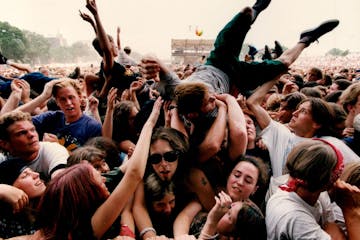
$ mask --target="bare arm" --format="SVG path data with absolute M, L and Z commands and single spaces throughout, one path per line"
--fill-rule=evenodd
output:
M 110 138 L 112 138 L 113 126 L 113 116 L 115 103 L 117 95 L 117 89 L 115 88 L 111 88 L 107 97 L 107 107 L 105 116 L 102 128 L 102 136 Z
M 273 80 L 265 83 L 256 89 L 256 90 L 247 100 L 247 105 L 249 109 L 253 112 L 260 127 L 262 129 L 266 128 L 270 123 L 271 122 L 271 118 L 267 111 L 262 107 L 261 108 L 261 104 L 266 94 L 272 87 L 276 82 L 277 80 L 275 79 Z
M 221 95 L 216 95 L 217 99 L 225 102 L 227 106 L 228 120 L 228 143 L 229 141 L 228 150 L 229 156 L 231 160 L 235 160 L 240 156 L 245 153 L 247 146 L 247 134 L 245 118 L 242 110 L 236 99 L 232 96 L 228 94 L 223 94 Z
M 17 110 L 18 110 L 31 113 L 38 107 L 44 103 L 46 101 L 52 96 L 52 90 L 54 85 L 64 80 L 60 79 L 56 79 L 58 80 L 53 80 L 45 84 L 43 92 L 37 97 L 29 102 L 17 108 Z
M 87 2 L 86 6 L 93 15 L 95 20 L 97 31 L 97 35 L 101 49 L 102 49 L 103 53 L 104 69 L 105 75 L 109 75 L 114 63 L 114 58 L 111 49 L 112 48 L 110 42 L 101 22 L 97 7 L 96 2 L 95 0 L 87 0 Z
M 7 61 L 7 65 L 8 65 L 17 69 L 21 71 L 26 71 L 24 72 L 29 73 L 33 72 L 33 69 L 28 65 L 27 64 L 15 63 L 9 60 Z
M 29 203 L 29 199 L 26 193 L 22 190 L 7 184 L 0 184 L 0 201 L 3 201 L 8 203 L 12 206 L 14 214 L 15 213 L 20 211 Z
M 215 197 L 216 203 L 209 213 L 207 219 L 198 239 L 214 239 L 210 237 L 212 237 L 217 234 L 217 224 L 222 217 L 227 213 L 232 202 L 231 198 L 227 194 L 222 191 L 219 195 Z
M 119 215 L 135 191 L 139 183 L 142 179 L 144 175 L 148 154 L 152 132 L 160 113 L 162 102 L 161 98 L 158 98 L 154 104 L 152 112 L 144 125 L 139 137 L 139 139 L 125 173 L 123 178 L 108 198 L 96 211 L 92 217 L 91 222 L 93 228 L 94 236 L 100 239 L 113 223 Z
M 146 207 L 145 202 L 144 189 L 144 185 L 142 181 L 138 186 L 134 197 L 133 212 L 133 214 L 136 226 L 139 232 L 141 232 L 146 228 L 153 227 L 152 222 Z M 152 231 L 147 231 L 142 238 L 144 240 L 149 237 L 155 237 L 156 233 Z
M 201 144 L 199 145 L 197 159 L 200 162 L 204 162 L 211 158 L 213 156 L 220 151 L 222 143 L 225 137 L 226 121 L 227 110 L 226 106 L 222 101 L 216 100 L 217 101 L 218 109 L 218 114 L 214 122 L 208 131 L 205 138 Z
M 173 229 L 175 238 L 185 234 L 189 234 L 190 226 L 193 220 L 197 213 L 201 211 L 202 207 L 200 203 L 199 202 L 194 200 L 195 201 L 192 201 L 179 213 L 174 222 Z
M 348 240 L 359 240 L 360 238 L 359 232 L 360 224 L 360 190 L 357 186 L 351 185 L 343 181 L 339 180 L 335 183 L 336 195 L 335 200 L 336 202 L 342 210 L 345 220 L 346 227 L 348 234 Z
M 118 25 L 117 30 L 117 45 L 119 51 L 121 49 L 120 34 L 120 28 Z
M 94 21 L 88 14 L 84 13 L 79 10 L 80 17 L 85 21 L 89 23 L 90 23 L 91 27 L 92 26 L 96 36 L 97 32 L 97 29 Z

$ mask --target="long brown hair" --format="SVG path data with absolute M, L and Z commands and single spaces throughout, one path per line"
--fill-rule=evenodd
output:
M 108 194 L 96 181 L 93 175 L 93 170 L 91 165 L 87 163 L 80 163 L 70 167 L 51 180 L 40 202 L 38 219 L 39 225 L 45 239 L 49 240 L 62 239 L 68 239 L 70 235 L 72 239 L 95 239 L 92 232 L 91 219 L 96 210 L 107 198 Z

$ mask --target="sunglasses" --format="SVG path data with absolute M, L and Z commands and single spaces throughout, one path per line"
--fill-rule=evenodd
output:
M 175 150 L 173 151 L 166 152 L 162 155 L 157 153 L 155 154 L 153 154 L 148 157 L 148 161 L 152 164 L 157 164 L 161 162 L 162 160 L 163 159 L 168 162 L 173 162 L 177 160 L 180 153 L 180 152 Z

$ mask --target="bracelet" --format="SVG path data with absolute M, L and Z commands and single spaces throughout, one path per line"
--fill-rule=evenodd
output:
M 139 234 L 140 238 L 144 237 L 142 236 L 144 235 L 148 232 L 151 231 L 155 233 L 155 236 L 157 234 L 155 229 L 152 227 L 147 227 L 143 229 Z
M 205 239 L 208 240 L 212 240 L 216 239 L 219 235 L 218 233 L 214 235 L 212 235 L 212 236 L 204 232 L 201 232 L 199 237 L 202 236 L 204 240 Z

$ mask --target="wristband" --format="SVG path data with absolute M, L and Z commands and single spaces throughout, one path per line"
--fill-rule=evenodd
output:
M 141 231 L 139 235 L 141 239 L 143 236 L 144 235 L 148 232 L 151 231 L 155 233 L 155 236 L 157 234 L 155 229 L 152 227 L 147 227 L 145 228 Z

